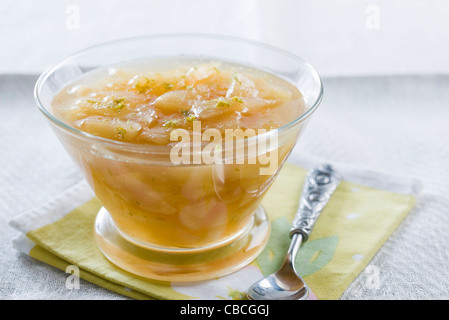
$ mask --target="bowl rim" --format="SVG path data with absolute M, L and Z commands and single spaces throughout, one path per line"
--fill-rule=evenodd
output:
M 96 44 L 77 51 L 44 70 L 40 75 L 34 86 L 34 99 L 39 109 L 50 122 L 58 127 L 63 129 L 71 134 L 82 138 L 99 142 L 114 147 L 135 151 L 166 154 L 168 149 L 172 146 L 162 145 L 139 144 L 135 143 L 110 139 L 94 135 L 71 126 L 56 117 L 46 108 L 41 100 L 40 93 L 44 84 L 51 75 L 62 66 L 71 60 L 82 54 L 100 47 L 110 45 L 131 41 L 137 41 L 147 39 L 170 38 L 197 38 L 232 41 L 244 43 L 279 53 L 302 64 L 304 68 L 308 70 L 319 86 L 319 92 L 315 101 L 309 105 L 307 111 L 297 118 L 280 127 L 252 137 L 246 138 L 249 142 L 254 139 L 268 139 L 271 135 L 280 133 L 285 131 L 310 117 L 320 104 L 322 100 L 324 92 L 323 84 L 321 78 L 318 73 L 312 65 L 298 56 L 288 51 L 272 45 L 263 42 L 235 36 L 207 33 L 162 33 L 158 34 L 153 34 L 120 38 Z

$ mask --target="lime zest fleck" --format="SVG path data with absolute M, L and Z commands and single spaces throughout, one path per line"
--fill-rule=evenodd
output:
M 240 79 L 238 78 L 237 73 L 234 73 L 232 77 L 232 80 L 239 83 L 241 85 L 242 83 Z
M 163 83 L 163 85 L 166 90 L 170 90 L 173 89 L 174 85 L 171 83 Z
M 230 105 L 230 101 L 229 103 L 228 99 L 223 98 L 219 98 L 215 106 L 217 108 L 225 107 L 229 107 Z
M 124 139 L 124 137 L 127 132 L 127 130 L 122 127 L 117 127 L 116 129 L 118 137 L 121 139 Z
M 191 114 L 189 110 L 185 109 L 181 109 L 180 111 L 182 115 L 187 117 L 188 116 Z
M 113 99 L 113 100 L 110 105 L 111 108 L 116 111 L 119 112 L 127 105 L 124 102 L 125 98 L 122 97 L 122 98 Z
M 187 118 L 186 116 L 186 121 L 191 122 L 192 122 L 198 118 L 193 114 L 189 115 Z
M 174 119 L 172 120 L 168 120 L 164 121 L 163 126 L 163 127 L 168 128 L 173 128 L 179 125 L 179 120 Z
M 235 96 L 230 100 L 240 103 L 244 103 L 244 101 L 242 97 Z
M 145 93 L 149 88 L 150 90 L 150 85 L 152 81 L 146 77 L 140 77 L 135 84 L 134 87 L 140 93 Z
M 181 109 L 180 111 L 183 116 L 184 116 L 186 121 L 191 122 L 195 120 L 196 118 L 197 120 L 197 116 L 190 111 L 186 109 Z

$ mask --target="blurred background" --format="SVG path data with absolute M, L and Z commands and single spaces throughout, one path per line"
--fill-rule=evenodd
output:
M 0 73 L 39 72 L 73 52 L 98 43 L 119 38 L 149 34 L 180 32 L 197 32 L 233 35 L 265 42 L 293 52 L 312 63 L 323 76 L 435 73 L 445 73 L 449 71 L 449 2 L 442 0 L 231 0 L 224 1 L 210 0 L 151 0 L 147 1 L 89 0 L 1 0 L 0 38 L 2 42 L 0 53 Z

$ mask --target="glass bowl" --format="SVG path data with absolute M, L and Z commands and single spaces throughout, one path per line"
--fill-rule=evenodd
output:
M 93 233 L 101 252 L 115 265 L 131 273 L 154 280 L 182 282 L 198 281 L 219 277 L 238 270 L 253 261 L 266 245 L 270 232 L 269 218 L 261 205 L 263 198 L 295 144 L 306 123 L 321 101 L 323 90 L 321 80 L 312 66 L 295 55 L 261 43 L 233 37 L 197 34 L 167 34 L 130 38 L 101 44 L 76 53 L 44 72 L 36 82 L 35 99 L 39 109 L 46 117 L 59 140 L 83 173 L 88 183 L 103 206 L 96 218 Z M 89 72 L 110 67 L 127 62 L 145 59 L 179 58 L 183 57 L 215 60 L 236 63 L 270 72 L 294 84 L 303 93 L 307 106 L 306 112 L 282 127 L 244 139 L 246 145 L 215 145 L 214 150 L 222 156 L 214 162 L 194 161 L 187 163 L 174 163 L 173 158 L 173 147 L 141 145 L 94 136 L 70 126 L 54 116 L 52 110 L 52 99 L 60 90 Z M 192 158 L 203 151 L 201 147 L 193 150 Z

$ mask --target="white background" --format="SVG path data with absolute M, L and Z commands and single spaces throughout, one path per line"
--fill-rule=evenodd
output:
M 49 0 L 2 0 L 0 6 L 2 17 L 0 21 L 0 72 L 21 72 L 40 71 L 73 52 L 98 43 L 124 37 L 158 33 L 179 32 L 192 32 L 215 33 L 239 36 L 272 44 L 295 53 L 313 64 L 323 76 L 342 75 L 440 73 L 449 71 L 448 55 L 449 49 L 449 2 L 442 0 L 231 0 L 224 1 L 210 0 L 152 0 L 148 1 L 132 0 L 123 1 L 111 0 L 92 1 L 88 0 L 55 1 Z

